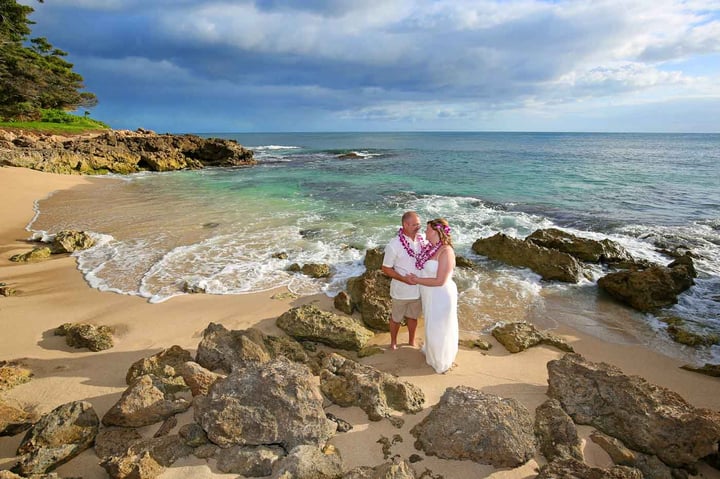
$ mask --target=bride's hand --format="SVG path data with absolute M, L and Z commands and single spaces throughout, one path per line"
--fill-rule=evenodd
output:
M 405 277 L 408 284 L 412 285 L 416 285 L 417 283 L 416 278 L 417 280 L 417 276 L 415 274 L 411 273 Z

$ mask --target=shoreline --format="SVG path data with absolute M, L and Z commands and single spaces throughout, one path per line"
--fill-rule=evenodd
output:
M 18 290 L 17 296 L 0 297 L 0 315 L 4 332 L 0 341 L 0 360 L 20 360 L 35 372 L 32 381 L 0 393 L 0 398 L 44 413 L 63 403 L 80 399 L 89 400 L 101 417 L 112 405 L 126 387 L 124 374 L 133 362 L 176 344 L 193 352 L 209 322 L 221 323 L 230 330 L 256 327 L 269 334 L 283 334 L 275 325 L 275 318 L 291 307 L 317 301 L 322 309 L 332 310 L 332 300 L 323 294 L 295 299 L 271 299 L 272 295 L 284 289 L 239 295 L 186 295 L 156 304 L 148 303 L 146 298 L 99 291 L 88 286 L 78 269 L 74 258 L 63 254 L 40 263 L 16 264 L 7 260 L 11 255 L 29 250 L 25 227 L 34 215 L 33 202 L 55 191 L 89 183 L 93 178 L 43 173 L 22 168 L 0 167 L 0 215 L 4 220 L 0 226 L 0 281 Z M 562 351 L 542 345 L 512 356 L 490 336 L 486 338 L 494 347 L 486 353 L 461 347 L 456 361 L 459 366 L 447 375 L 435 375 L 418 350 L 401 344 L 407 341 L 407 329 L 401 328 L 398 351 L 388 351 L 389 333 L 377 334 L 371 342 L 385 348 L 384 353 L 360 361 L 418 385 L 426 395 L 426 406 L 422 413 L 404 416 L 405 425 L 397 430 L 386 421 L 368 422 L 366 415 L 357 408 L 327 407 L 328 411 L 352 423 L 355 428 L 330 440 L 340 450 L 347 469 L 361 465 L 374 466 L 385 462 L 378 439 L 400 434 L 404 441 L 393 446 L 392 453 L 406 458 L 416 453 L 409 430 L 423 418 L 448 386 L 465 385 L 522 402 L 531 412 L 546 399 L 548 361 L 562 357 Z M 720 379 L 680 369 L 682 361 L 657 353 L 640 344 L 617 344 L 600 340 L 561 323 L 552 331 L 567 341 L 580 354 L 595 362 L 606 362 L 620 368 L 625 374 L 642 376 L 646 381 L 675 391 L 695 407 L 720 409 Z M 533 460 L 513 470 L 498 470 L 468 461 L 449 461 L 426 456 L 416 467 L 417 472 L 427 468 L 446 477 L 489 477 L 518 478 L 531 477 L 538 464 Z M 115 348 L 95 353 L 67 347 L 63 338 L 52 335 L 54 329 L 64 322 L 86 322 L 115 328 Z M 190 456 L 175 463 L 161 477 L 165 478 L 224 477 L 213 464 Z M 61 476 L 80 475 L 85 478 L 107 478 L 92 448 L 56 470 Z M 607 468 L 611 463 L 606 453 L 586 438 L 593 429 L 581 425 L 587 464 Z M 10 468 L 22 434 L 0 438 L 0 470 Z M 720 478 L 720 472 L 703 466 L 702 477 Z M 150 435 L 159 425 L 147 426 Z M 192 420 L 185 412 L 180 422 Z M 368 447 L 357 448 L 358 441 Z

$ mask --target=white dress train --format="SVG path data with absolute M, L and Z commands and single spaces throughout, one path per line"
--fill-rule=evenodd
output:
M 458 352 L 459 329 L 457 315 L 457 302 L 458 294 L 457 287 L 451 276 L 442 286 L 420 286 L 424 320 L 425 324 L 425 344 L 423 348 L 426 358 L 426 362 L 438 373 L 442 373 L 451 368 Z M 422 277 L 436 277 L 438 266 L 438 260 L 430 260 L 425 263 L 422 273 Z

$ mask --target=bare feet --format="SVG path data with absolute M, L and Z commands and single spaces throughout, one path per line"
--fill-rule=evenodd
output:
M 391 350 L 397 350 L 397 344 L 391 344 L 390 347 Z
M 458 365 L 457 363 L 453 362 L 451 366 L 446 370 L 441 373 L 441 374 L 445 374 L 451 371 L 457 367 Z

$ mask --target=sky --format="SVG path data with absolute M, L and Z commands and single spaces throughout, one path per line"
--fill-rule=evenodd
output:
M 99 102 L 90 115 L 116 128 L 195 133 L 331 131 L 577 131 L 600 132 L 720 132 L 720 0 L 295 0 L 218 1 L 170 0 L 20 0 L 34 8 L 31 37 L 43 36 L 63 51 Z

